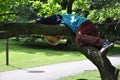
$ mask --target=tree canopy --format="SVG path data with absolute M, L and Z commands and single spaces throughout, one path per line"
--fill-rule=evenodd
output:
M 19 13 L 23 15 L 28 15 L 25 10 L 27 5 L 32 14 L 33 11 L 34 13 L 37 12 L 37 16 L 47 16 L 60 13 L 66 13 L 70 11 L 67 11 L 68 6 L 69 8 L 70 1 L 72 5 L 73 4 L 71 8 L 72 8 L 72 12 L 70 13 L 76 14 L 83 15 L 87 17 L 93 21 L 97 22 L 101 22 L 105 20 L 107 18 L 113 18 L 115 20 L 120 18 L 120 1 L 118 0 L 111 0 L 113 1 L 109 0 L 34 0 L 36 1 L 32 0 L 8 0 L 10 1 L 5 0 L 1 0 L 0 3 L 0 8 L 1 6 L 0 10 L 1 14 L 0 12 L 1 17 L 0 15 L 0 21 L 3 21 L 5 19 L 11 19 L 9 20 L 14 19 L 12 18 L 18 15 L 14 14 L 6 15 L 4 14 L 11 13 Z M 21 8 L 22 6 L 22 10 Z M 23 13 L 25 14 L 22 14 Z

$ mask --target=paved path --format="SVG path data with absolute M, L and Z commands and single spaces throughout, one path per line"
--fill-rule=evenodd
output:
M 78 61 L 72 62 L 62 63 L 56 64 L 45 66 L 38 67 L 27 69 L 14 70 L 10 71 L 0 72 L 0 80 L 56 80 L 62 77 L 76 74 L 81 73 L 88 70 L 93 70 L 98 69 L 88 60 L 84 60 L 82 61 Z M 113 65 L 120 65 L 120 55 L 117 55 L 113 56 L 109 57 L 109 58 Z

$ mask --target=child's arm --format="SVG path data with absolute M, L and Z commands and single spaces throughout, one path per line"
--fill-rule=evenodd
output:
M 61 16 L 57 14 L 44 18 L 38 18 L 36 19 L 36 23 L 39 23 L 49 25 L 53 25 L 60 24 L 61 20 L 62 20 L 62 16 Z
M 30 23 L 36 23 L 36 20 L 32 20 L 30 21 L 28 22 Z

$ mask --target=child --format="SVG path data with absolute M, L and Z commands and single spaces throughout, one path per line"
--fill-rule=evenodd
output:
M 46 18 L 38 18 L 36 19 L 36 23 L 46 24 L 48 25 L 63 24 L 67 25 L 75 34 L 76 32 L 76 42 L 77 46 L 93 46 L 99 49 L 101 53 L 107 50 L 108 51 L 112 48 L 114 44 L 110 42 L 109 43 L 107 39 L 101 39 L 98 34 L 98 29 L 96 27 L 91 21 L 84 17 L 70 14 L 55 14 L 57 15 L 50 16 Z M 45 38 L 48 43 L 53 45 L 57 45 L 59 41 L 62 37 L 63 36 L 59 36 L 59 37 L 55 43 L 53 42 L 55 41 L 51 41 L 57 38 L 57 36 L 46 36 Z M 52 37 L 51 39 L 47 39 L 48 37 Z

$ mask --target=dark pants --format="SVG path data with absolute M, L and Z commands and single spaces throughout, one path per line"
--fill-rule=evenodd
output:
M 98 35 L 98 31 L 96 27 L 92 22 L 88 20 L 89 21 L 84 21 L 86 22 L 82 23 L 82 26 L 81 24 L 76 33 L 76 43 L 78 46 L 82 43 L 87 46 L 94 46 L 98 48 L 101 48 L 105 40 L 100 38 Z M 36 19 L 37 24 L 38 23 L 50 25 L 60 24 L 61 20 L 62 20 L 62 16 L 56 14 L 56 15 L 51 16 L 46 18 L 40 18 Z
M 76 33 L 76 42 L 78 46 L 82 43 L 87 46 L 91 45 L 92 46 L 96 47 L 100 49 L 102 46 L 105 40 L 106 39 L 101 39 L 98 34 L 98 30 L 94 24 L 90 21 L 88 20 L 89 21 L 84 21 L 86 22 L 82 23 L 82 26 L 81 24 Z

